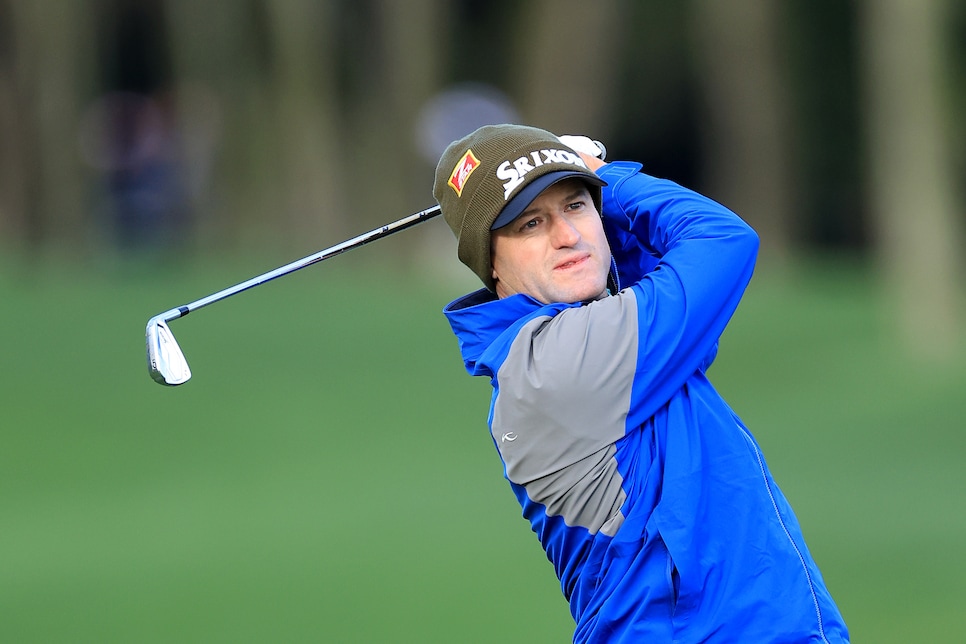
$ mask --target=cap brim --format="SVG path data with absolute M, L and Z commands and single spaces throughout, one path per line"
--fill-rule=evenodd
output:
M 566 170 L 560 170 L 547 173 L 531 181 L 516 195 L 506 204 L 489 229 L 494 230 L 504 227 L 514 221 L 530 204 L 541 193 L 547 188 L 560 181 L 570 178 L 578 178 L 592 184 L 603 186 L 608 184 L 596 176 L 585 172 Z

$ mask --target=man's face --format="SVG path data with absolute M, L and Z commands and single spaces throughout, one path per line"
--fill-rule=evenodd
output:
M 594 299 L 605 293 L 611 260 L 611 255 L 600 217 L 586 185 L 578 179 L 568 179 L 552 185 L 545 190 L 510 224 L 492 232 L 492 263 L 497 295 L 502 298 L 518 293 L 527 294 L 544 303 L 561 302 L 570 303 Z

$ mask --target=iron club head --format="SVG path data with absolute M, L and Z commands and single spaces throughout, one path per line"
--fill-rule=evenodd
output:
M 191 378 L 191 372 L 183 353 L 164 319 L 160 316 L 150 319 L 146 328 L 147 361 L 150 374 L 155 381 L 161 384 L 173 386 L 183 384 Z

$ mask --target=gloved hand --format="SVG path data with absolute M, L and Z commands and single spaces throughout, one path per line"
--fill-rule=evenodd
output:
M 589 137 L 580 135 L 561 135 L 557 137 L 561 142 L 571 148 L 575 151 L 602 160 L 606 160 L 606 149 L 603 143 L 597 140 L 590 139 Z

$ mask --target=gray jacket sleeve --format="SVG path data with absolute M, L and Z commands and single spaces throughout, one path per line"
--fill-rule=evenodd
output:
M 569 525 L 582 525 L 595 532 L 602 529 L 606 534 L 620 526 L 618 511 L 624 499 L 613 444 L 624 435 L 637 358 L 637 304 L 633 292 L 627 291 L 583 306 L 563 310 L 554 317 L 539 316 L 525 324 L 512 343 L 507 356 L 497 374 L 498 392 L 494 406 L 491 430 L 507 469 L 508 479 L 525 487 L 530 498 L 547 506 L 549 515 L 562 515 Z

